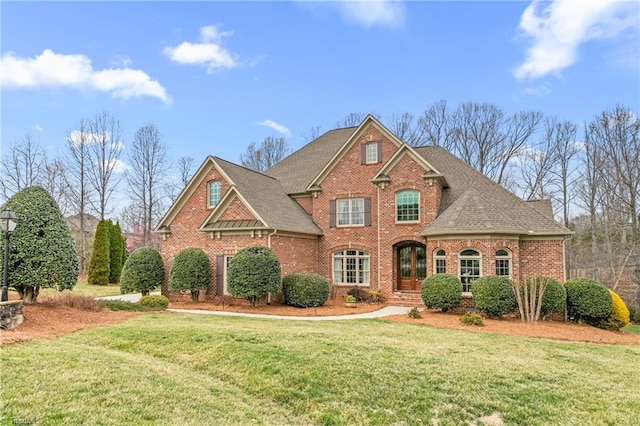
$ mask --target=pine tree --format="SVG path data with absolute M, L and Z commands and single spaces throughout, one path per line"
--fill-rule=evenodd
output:
M 123 250 L 124 240 L 118 221 L 115 225 L 110 222 L 110 266 L 109 283 L 118 283 L 120 279 L 120 276 L 123 264 Z
M 110 228 L 109 221 L 105 220 L 101 220 L 97 226 L 94 241 L 93 251 L 88 270 L 88 278 L 87 280 L 89 284 L 102 285 L 108 285 L 110 273 Z

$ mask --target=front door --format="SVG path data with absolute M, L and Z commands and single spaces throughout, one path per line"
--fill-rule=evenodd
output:
M 411 242 L 397 245 L 397 290 L 402 291 L 419 291 L 423 280 L 426 276 L 426 249 L 423 244 Z

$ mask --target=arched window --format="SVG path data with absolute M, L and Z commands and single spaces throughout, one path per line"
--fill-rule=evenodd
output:
M 220 199 L 221 185 L 219 181 L 209 181 L 207 187 L 207 197 L 208 207 L 215 207 L 218 203 Z
M 481 276 L 481 256 L 479 252 L 473 249 L 466 249 L 459 254 L 459 277 L 463 286 L 463 292 L 470 292 L 473 281 Z
M 396 222 L 419 222 L 419 192 L 414 190 L 405 190 L 397 193 L 396 196 Z
M 369 285 L 370 279 L 370 256 L 367 252 L 355 250 L 342 250 L 344 251 L 335 252 L 332 257 L 333 261 L 333 279 L 336 284 Z
M 446 254 L 445 250 L 441 249 L 437 249 L 434 253 L 433 257 L 434 265 L 434 272 L 435 274 L 442 273 L 446 273 Z
M 511 275 L 511 252 L 505 249 L 501 249 L 496 251 L 495 255 L 496 259 L 495 263 L 496 275 L 510 277 Z

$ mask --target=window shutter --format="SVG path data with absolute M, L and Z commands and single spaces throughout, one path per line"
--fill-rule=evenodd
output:
M 371 226 L 371 198 L 364 198 L 364 225 L 367 226 Z
M 361 164 L 366 164 L 366 144 L 361 144 Z
M 329 223 L 330 227 L 336 227 L 336 200 L 330 200 L 329 203 Z
M 377 162 L 380 163 L 382 162 L 382 142 L 380 141 L 378 142 L 377 143 Z
M 223 284 L 224 262 L 224 256 L 218 255 L 216 258 L 216 295 L 223 295 Z

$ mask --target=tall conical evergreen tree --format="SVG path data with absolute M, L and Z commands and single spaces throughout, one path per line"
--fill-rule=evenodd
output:
M 123 264 L 123 248 L 124 240 L 118 221 L 115 225 L 110 222 L 110 268 L 109 283 L 118 283 L 120 279 L 120 276 Z
M 88 278 L 87 280 L 89 284 L 104 285 L 108 284 L 110 273 L 110 228 L 109 221 L 105 220 L 101 220 L 97 226 L 94 241 L 93 251 L 88 270 Z

